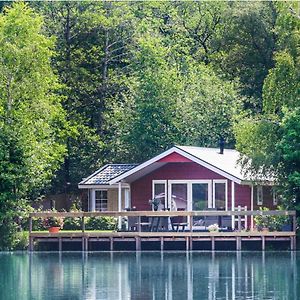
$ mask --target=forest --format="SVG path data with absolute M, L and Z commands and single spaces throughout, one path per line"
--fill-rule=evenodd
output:
M 65 192 L 76 192 L 79 181 L 106 163 L 141 162 L 175 144 L 217 147 L 220 137 L 224 138 L 226 147 L 238 149 L 243 155 L 240 162 L 249 174 L 271 175 L 276 179 L 281 201 L 286 207 L 300 209 L 300 2 L 226 2 L 201 1 L 139 2 L 74 2 L 18 2 L 0 2 L 0 240 L 0 249 L 10 249 L 14 242 L 19 220 L 26 217 L 32 203 L 40 201 L 44 196 Z

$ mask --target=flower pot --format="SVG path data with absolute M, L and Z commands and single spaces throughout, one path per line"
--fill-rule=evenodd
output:
M 60 227 L 49 227 L 48 231 L 50 232 L 48 233 L 58 233 L 60 231 Z

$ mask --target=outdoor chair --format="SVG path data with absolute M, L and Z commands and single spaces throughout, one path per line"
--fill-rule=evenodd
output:
M 175 231 L 184 231 L 186 226 L 188 226 L 187 219 L 187 217 L 183 216 L 175 216 L 170 218 L 171 222 L 172 230 Z M 184 209 L 180 209 L 179 207 L 178 211 L 184 211 Z
M 152 217 L 151 220 L 150 231 L 156 232 L 159 231 L 167 231 L 168 229 L 168 225 L 169 221 L 168 217 Z
M 173 232 L 174 231 L 184 231 L 186 226 L 188 225 L 186 218 L 187 217 L 181 216 L 177 216 L 169 218 L 171 219 L 171 224 Z
M 138 217 L 134 216 L 128 216 L 128 230 L 131 231 L 138 231 Z M 149 221 L 148 217 L 143 216 L 142 215 L 140 224 L 141 228 L 141 231 L 149 231 L 151 224 Z
M 131 231 L 137 231 L 137 229 L 138 217 L 134 216 L 128 216 L 128 230 Z

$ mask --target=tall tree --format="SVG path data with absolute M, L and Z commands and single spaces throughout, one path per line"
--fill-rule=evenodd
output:
M 25 199 L 34 198 L 52 178 L 53 174 L 59 166 L 65 153 L 65 115 L 61 105 L 61 99 L 56 93 L 59 86 L 57 79 L 51 68 L 50 61 L 53 54 L 53 39 L 45 37 L 42 32 L 43 20 L 29 8 L 27 4 L 21 2 L 13 4 L 11 8 L 4 10 L 0 17 L 0 132 L 0 244 L 1 249 L 10 247 L 16 227 L 16 218 L 20 215 Z
M 244 118 L 237 124 L 236 129 L 237 146 L 242 152 L 250 157 L 251 161 L 244 160 L 250 172 L 261 173 L 265 174 L 269 172 L 273 175 L 281 189 L 281 194 L 287 205 L 297 205 L 299 208 L 300 198 L 299 173 L 299 138 L 300 134 L 298 125 L 299 119 L 300 97 L 299 48 L 300 50 L 300 20 L 299 15 L 292 13 L 298 9 L 298 3 L 277 3 L 278 16 L 276 24 L 276 31 L 278 34 L 277 50 L 274 55 L 275 65 L 269 72 L 264 82 L 263 91 L 263 112 L 260 116 Z
M 134 26 L 129 6 L 122 3 L 102 2 L 55 2 L 51 3 L 35 4 L 46 17 L 48 31 L 57 37 L 57 53 L 54 64 L 65 87 L 64 93 L 65 97 L 63 105 L 67 112 L 68 119 L 73 129 L 75 134 L 67 140 L 67 155 L 55 186 L 55 192 L 66 189 L 71 182 L 71 188 L 77 189 L 77 183 L 88 173 L 103 164 L 107 156 L 106 148 L 103 142 L 109 128 L 104 129 L 103 117 L 111 100 L 123 87 L 119 80 L 120 73 L 125 73 L 129 55 L 127 47 L 130 43 Z

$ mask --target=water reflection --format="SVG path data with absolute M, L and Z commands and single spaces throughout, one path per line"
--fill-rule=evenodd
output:
M 103 299 L 107 300 L 126 299 L 142 300 L 201 299 L 231 299 L 298 299 L 298 289 L 297 270 L 300 266 L 300 260 L 296 253 L 278 252 L 267 253 L 255 252 L 210 252 L 204 253 L 199 252 L 187 253 L 183 252 L 121 253 L 64 253 L 6 254 L 0 254 L 0 299 Z

